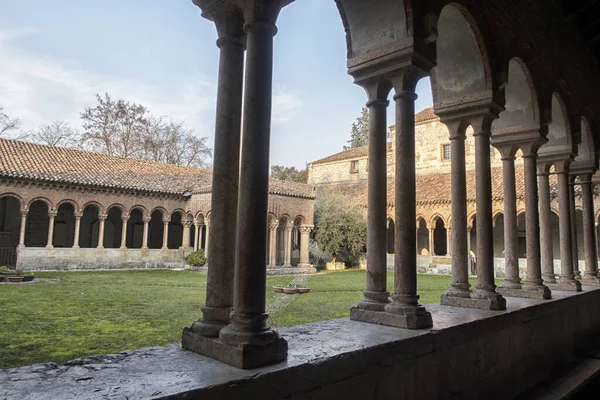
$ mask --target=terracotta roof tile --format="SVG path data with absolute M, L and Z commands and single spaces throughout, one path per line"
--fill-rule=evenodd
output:
M 345 160 L 350 159 L 363 158 L 368 156 L 368 146 L 358 147 L 349 149 L 318 160 L 312 162 L 313 165 L 318 164 L 322 164 L 330 162 Z M 388 152 L 392 151 L 392 143 L 388 141 L 387 146 L 387 150 Z
M 181 194 L 188 190 L 193 192 L 208 188 L 209 193 L 212 180 L 212 171 L 197 168 L 107 155 L 86 151 L 38 144 L 7 139 L 0 139 L 0 176 L 39 181 L 138 191 L 172 194 Z M 273 193 L 300 197 L 314 196 L 312 186 L 290 182 L 273 181 L 270 186 Z
M 432 108 L 427 108 L 414 115 L 416 116 L 415 117 L 415 123 L 417 124 L 435 120 L 438 120 L 439 118 L 438 116 L 434 114 L 434 109 Z

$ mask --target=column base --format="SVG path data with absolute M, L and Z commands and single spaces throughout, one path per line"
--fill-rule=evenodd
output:
M 584 275 L 581 280 L 581 284 L 584 285 L 593 285 L 597 286 L 600 285 L 600 279 L 598 276 L 594 275 L 590 275 L 584 274 Z
M 220 339 L 214 338 L 208 338 L 194 332 L 189 328 L 184 328 L 182 335 L 182 348 L 198 353 L 242 369 L 251 369 L 274 364 L 287 360 L 288 345 L 286 340 L 280 337 L 275 341 L 264 346 L 260 346 L 247 344 L 231 345 L 223 343 Z
M 406 329 L 423 329 L 432 327 L 432 321 L 431 314 L 424 309 L 421 305 L 420 307 L 406 307 L 405 314 L 399 314 L 382 311 L 367 310 L 356 307 L 351 308 L 350 317 L 351 320 Z M 420 309 L 424 311 L 415 311 Z
M 581 282 L 577 280 L 573 279 L 563 279 L 559 278 L 557 283 L 553 284 L 547 283 L 546 285 L 553 291 L 574 291 L 578 292 L 582 291 Z
M 476 293 L 471 293 L 470 297 L 464 297 L 464 294 L 457 296 L 449 291 L 441 296 L 440 303 L 442 305 L 457 307 L 488 310 L 506 310 L 506 300 L 499 294 L 495 292 L 495 296 L 483 297 L 485 296 L 477 297 L 472 296 Z
M 363 310 L 378 311 L 384 311 L 387 304 L 389 304 L 389 292 L 380 292 L 366 291 L 366 289 L 363 293 L 365 297 L 357 304 L 356 308 Z
M 548 287 L 543 285 L 539 286 L 527 287 L 528 286 L 523 284 L 521 288 L 516 288 L 504 287 L 502 284 L 497 290 L 502 296 L 509 297 L 525 298 L 536 299 L 551 299 L 551 292 Z
M 557 282 L 556 277 L 555 275 L 547 274 L 543 274 L 543 284 L 545 285 L 552 284 L 556 284 Z

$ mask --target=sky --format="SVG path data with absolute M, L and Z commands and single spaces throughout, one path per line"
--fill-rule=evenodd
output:
M 0 17 L 0 105 L 9 116 L 19 118 L 25 131 L 55 120 L 67 121 L 74 126 L 81 126 L 79 115 L 85 107 L 96 105 L 95 94 L 108 93 L 112 96 L 145 105 L 154 115 L 163 115 L 185 121 L 198 137 L 208 137 L 208 143 L 213 146 L 218 57 L 215 24 L 201 17 L 199 9 L 189 0 L 108 0 L 97 1 L 65 0 L 43 1 L 1 0 L 2 10 Z M 367 100 L 364 90 L 355 84 L 346 71 L 346 46 L 344 30 L 334 0 L 297 0 L 281 11 L 274 46 L 273 108 L 271 140 L 271 164 L 304 168 L 307 163 L 341 151 L 349 138 L 350 128 Z M 422 79 L 417 86 L 416 112 L 432 105 L 429 79 Z M 394 108 L 391 104 L 388 110 L 388 125 L 393 124 Z

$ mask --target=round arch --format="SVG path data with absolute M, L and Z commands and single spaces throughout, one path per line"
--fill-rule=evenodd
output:
M 38 198 L 29 202 L 28 207 L 28 211 L 26 220 L 25 241 L 25 247 L 45 247 L 48 243 L 48 238 L 49 214 L 50 209 L 48 200 L 44 198 Z

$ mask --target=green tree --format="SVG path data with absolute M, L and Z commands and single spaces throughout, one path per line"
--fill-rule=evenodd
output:
M 302 183 L 307 183 L 308 179 L 308 169 L 298 170 L 294 167 L 287 167 L 280 165 L 273 165 L 271 168 L 271 178 L 284 181 L 290 181 Z
M 359 255 L 363 250 L 366 245 L 367 234 L 366 223 L 366 219 L 363 207 L 355 202 L 350 196 L 335 192 L 326 192 L 316 198 L 315 205 L 315 238 L 320 249 L 330 254 L 339 261 L 347 262 Z
M 347 150 L 351 148 L 367 146 L 368 144 L 369 117 L 368 108 L 362 106 L 360 118 L 359 116 L 352 124 L 351 129 L 351 137 L 349 141 L 348 139 L 349 146 L 344 146 L 344 150 Z

